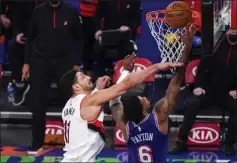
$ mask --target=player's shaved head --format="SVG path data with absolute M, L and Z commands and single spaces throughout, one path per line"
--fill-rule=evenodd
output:
M 137 97 L 139 96 L 123 96 L 121 99 L 122 102 L 124 107 L 123 106 L 124 118 L 125 122 L 126 122 L 130 121 L 135 123 L 138 124 L 143 120 L 145 116 L 144 117 L 143 110 L 143 106 L 139 98 Z

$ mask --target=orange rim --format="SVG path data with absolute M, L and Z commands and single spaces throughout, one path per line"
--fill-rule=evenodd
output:
M 165 10 L 155 10 L 157 11 L 152 11 L 147 13 L 146 15 L 146 19 L 148 20 L 159 21 L 165 21 L 165 18 L 157 18 L 152 16 L 152 15 L 164 13 L 163 14 L 165 13 Z M 192 17 L 194 18 L 200 16 L 200 13 L 196 11 L 192 11 Z
M 151 16 L 155 14 L 159 13 L 157 14 L 164 13 L 165 13 L 165 10 L 155 10 L 157 11 L 152 11 L 147 13 L 146 15 L 146 19 L 149 20 L 162 21 L 165 19 L 163 18 L 157 18 Z

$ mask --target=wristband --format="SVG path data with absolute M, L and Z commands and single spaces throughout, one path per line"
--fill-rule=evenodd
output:
M 98 91 L 100 91 L 96 88 L 92 91 L 91 95 L 92 95 Z
M 121 97 L 120 96 L 115 99 L 110 101 L 109 104 L 110 108 L 114 105 L 119 103 L 123 103 L 121 101 Z
M 118 79 L 116 84 L 120 83 L 122 81 L 128 76 L 130 72 L 126 70 L 123 70 L 119 78 L 120 79 Z

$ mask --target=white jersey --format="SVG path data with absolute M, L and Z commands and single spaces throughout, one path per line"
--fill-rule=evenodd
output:
M 65 150 L 64 157 L 62 161 L 63 162 L 95 162 L 96 160 L 96 155 L 101 151 L 104 146 L 105 142 L 105 134 L 103 124 L 104 113 L 102 110 L 101 112 L 96 120 L 92 122 L 89 122 L 81 118 L 80 113 L 81 105 L 86 96 L 85 94 L 80 94 L 73 98 L 69 99 L 64 108 L 62 112 L 62 117 L 64 125 L 64 137 L 65 145 L 64 152 Z

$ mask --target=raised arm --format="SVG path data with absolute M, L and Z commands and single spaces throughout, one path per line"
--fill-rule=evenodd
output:
M 109 88 L 101 90 L 92 95 L 88 96 L 85 100 L 84 105 L 87 106 L 99 106 L 117 97 L 122 95 L 127 92 L 127 90 L 136 86 L 143 82 L 149 76 L 154 73 L 158 70 L 158 66 L 159 65 L 155 64 L 146 69 L 139 72 L 132 73 L 127 76 L 121 83 L 114 85 Z
M 190 30 L 186 30 L 185 34 L 181 36 L 180 36 L 185 45 L 184 49 L 183 54 L 180 59 L 180 62 L 182 62 L 185 64 L 181 67 L 177 68 L 176 72 L 169 84 L 165 94 L 165 95 L 166 96 L 156 103 L 154 110 L 156 112 L 158 119 L 159 125 L 161 125 L 164 123 L 168 122 L 168 117 L 172 109 L 176 103 L 176 99 L 180 91 L 180 88 L 182 83 L 184 79 L 184 76 L 188 62 L 189 55 L 192 47 L 192 39 L 196 32 L 196 28 L 193 24 L 189 29 Z
M 85 101 L 85 106 L 99 106 L 113 99 L 126 93 L 128 89 L 133 88 L 142 83 L 152 74 L 160 70 L 166 70 L 174 67 L 178 67 L 182 66 L 182 63 L 159 63 L 151 66 L 146 69 L 136 72 L 129 74 L 127 78 L 124 79 L 121 83 L 114 85 L 109 88 L 105 89 L 99 91 L 93 95 L 89 96 Z
M 160 64 L 155 64 L 144 70 L 137 72 L 132 73 L 128 75 L 128 77 L 124 79 L 121 83 L 114 85 L 109 88 L 101 90 L 92 95 L 90 95 L 86 98 L 85 99 L 82 105 L 82 108 L 81 113 L 83 112 L 84 119 L 94 119 L 98 114 L 98 108 L 100 108 L 104 103 L 116 98 L 117 97 L 122 95 L 126 93 L 128 89 L 135 87 L 140 84 L 144 82 L 150 75 L 160 70 L 167 70 L 174 67 L 178 67 L 182 66 L 182 63 L 162 63 Z
M 121 96 L 118 97 L 110 101 L 110 107 L 112 115 L 113 120 L 115 121 L 123 134 L 125 140 L 127 141 L 128 136 L 126 130 L 126 123 L 124 122 L 123 113 L 123 105 L 120 99 L 121 99 Z M 116 84 L 117 84 L 123 81 L 126 76 L 128 76 L 130 72 L 131 73 L 134 68 L 134 62 L 135 56 L 133 55 L 131 56 L 129 56 L 125 57 L 123 65 L 124 69 L 124 70 L 121 74 L 121 75 L 118 80 Z

